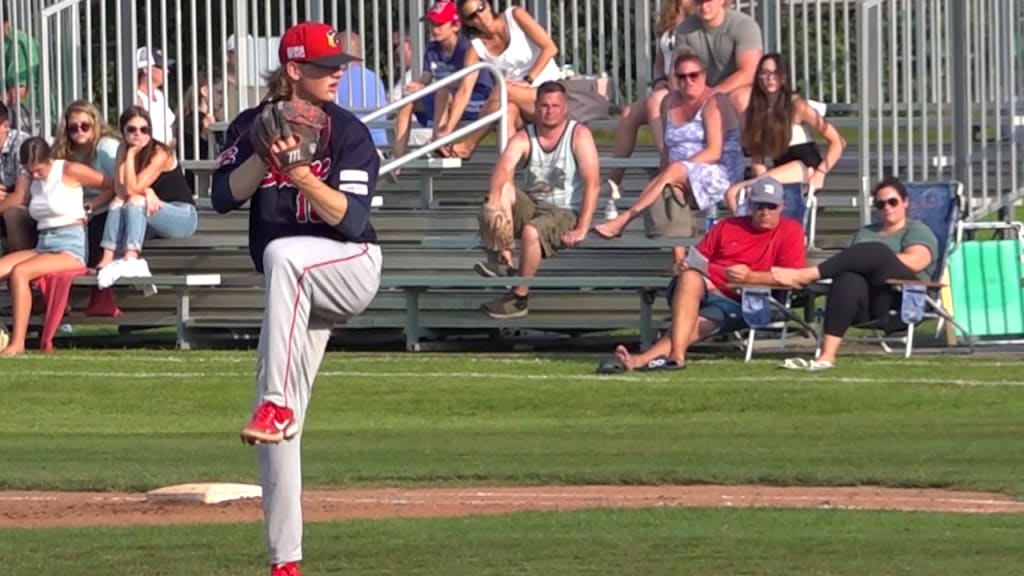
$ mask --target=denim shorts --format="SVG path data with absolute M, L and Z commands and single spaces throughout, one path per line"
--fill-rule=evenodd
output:
M 745 328 L 746 324 L 743 318 L 741 303 L 718 293 L 710 292 L 705 288 L 698 313 L 701 317 L 714 322 L 718 325 L 717 333 L 734 331 Z M 678 284 L 678 275 L 670 281 L 667 291 L 666 300 L 671 310 L 673 298 Z
M 65 226 L 38 231 L 38 239 L 35 251 L 39 253 L 59 253 L 66 252 L 78 258 L 84 265 L 87 261 L 86 233 L 84 226 L 79 223 Z

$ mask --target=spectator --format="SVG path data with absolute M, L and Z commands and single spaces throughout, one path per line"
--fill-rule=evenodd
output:
M 0 258 L 0 280 L 7 279 L 12 303 L 13 326 L 9 341 L 0 356 L 10 357 L 24 352 L 28 322 L 32 305 L 31 282 L 45 275 L 80 269 L 86 265 L 87 257 L 86 235 L 83 224 L 86 217 L 83 199 L 83 185 L 103 189 L 112 186 L 110 179 L 85 164 L 54 158 L 50 148 L 43 138 L 33 137 L 23 143 L 19 152 L 19 160 L 31 177 L 29 213 L 38 225 L 38 240 L 35 248 L 9 253 Z
M 19 153 L 22 144 L 31 136 L 12 127 L 9 108 L 0 102 L 0 231 L 6 252 L 14 252 L 28 249 L 35 245 L 35 225 L 28 213 L 28 197 L 31 178 L 19 161 Z
M 633 103 L 624 109 L 616 130 L 613 157 L 630 157 L 635 147 L 639 127 L 645 124 L 650 126 L 655 145 L 660 155 L 664 145 L 663 134 L 664 128 L 661 117 L 661 102 L 671 90 L 670 76 L 672 72 L 672 62 L 676 39 L 675 30 L 694 9 L 693 0 L 663 0 L 658 19 L 655 25 L 655 31 L 658 36 L 658 47 L 654 64 L 655 78 L 651 86 L 651 90 L 646 97 Z M 625 169 L 616 168 L 611 171 L 609 182 L 617 187 L 624 179 Z
M 681 186 L 686 205 L 696 210 L 706 210 L 721 200 L 729 186 L 742 178 L 743 165 L 740 144 L 739 122 L 728 98 L 707 86 L 705 82 L 706 75 L 700 60 L 696 55 L 681 51 L 674 58 L 674 72 L 675 90 L 663 100 L 663 121 L 665 125 L 665 150 L 662 156 L 664 167 L 657 177 L 647 186 L 629 210 L 594 228 L 598 235 L 609 239 L 619 236 L 628 224 L 652 205 L 665 186 Z
M 101 269 L 111 264 L 117 249 L 123 249 L 125 260 L 138 259 L 148 228 L 161 238 L 183 238 L 191 236 L 197 228 L 197 213 L 190 187 L 179 164 L 171 150 L 151 136 L 152 125 L 147 113 L 141 107 L 130 107 L 121 115 L 119 123 L 125 142 L 119 154 L 115 189 L 116 195 L 110 206 L 109 214 L 102 241 L 103 255 L 97 267 Z
M 720 332 L 742 328 L 742 311 L 737 293 L 729 287 L 729 283 L 775 284 L 771 271 L 773 266 L 804 266 L 805 256 L 803 228 L 799 222 L 782 216 L 784 194 L 781 183 L 765 177 L 754 184 L 750 200 L 754 210 L 750 216 L 725 218 L 714 225 L 695 248 L 695 252 L 706 259 L 706 269 L 688 265 L 689 260 L 677 262 L 678 276 L 670 282 L 668 298 L 672 317 L 670 332 L 642 354 L 634 356 L 623 346 L 617 347 L 609 368 L 601 372 L 644 370 L 668 370 L 685 368 L 687 347 L 698 341 Z
M 567 101 L 564 86 L 557 82 L 545 82 L 537 88 L 537 122 L 512 136 L 492 175 L 490 193 L 481 213 L 481 226 L 487 226 L 493 237 L 502 224 L 512 223 L 512 236 L 521 238 L 519 270 L 511 268 L 511 246 L 502 246 L 499 264 L 477 263 L 475 271 L 486 276 L 534 276 L 543 258 L 550 258 L 559 250 L 577 245 L 585 239 L 596 207 L 599 185 L 599 174 L 597 150 L 590 129 L 568 118 Z M 523 317 L 528 314 L 528 286 L 518 286 L 499 298 L 483 305 L 484 312 L 496 319 Z M 522 189 L 515 186 L 515 172 L 520 165 L 524 167 L 525 177 Z
M 226 41 L 225 50 L 226 72 L 223 83 L 215 80 L 214 85 L 217 92 L 224 96 L 214 98 L 215 104 L 211 112 L 216 119 L 229 122 L 248 106 L 254 105 L 260 101 L 259 75 L 247 78 L 248 83 L 240 90 L 246 94 L 248 105 L 244 106 L 240 103 L 237 58 L 238 54 L 235 35 L 231 34 Z M 259 61 L 261 57 L 254 38 L 251 34 L 246 34 L 246 55 L 250 62 L 254 59 Z M 258 66 L 250 66 L 250 70 L 257 70 Z
M 427 46 L 424 53 L 423 72 L 418 82 L 409 82 L 405 88 L 406 93 L 414 93 L 434 81 L 440 81 L 459 70 L 462 66 L 470 46 L 469 40 L 460 34 L 460 23 L 458 9 L 452 1 L 440 0 L 430 9 L 424 18 L 429 28 L 432 40 Z M 442 89 L 399 110 L 396 120 L 394 156 L 399 157 L 405 153 L 413 114 L 421 126 L 438 126 L 445 122 L 452 93 L 458 86 L 447 89 Z M 471 99 L 462 118 L 469 121 L 477 119 L 493 88 L 493 82 L 489 74 L 483 74 L 478 77 L 471 94 Z
M 561 73 L 555 60 L 559 50 L 549 35 L 524 8 L 512 6 L 499 15 L 488 0 L 457 0 L 464 34 L 470 37 L 473 50 L 467 50 L 463 66 L 470 66 L 482 61 L 491 63 L 501 70 L 506 83 L 509 113 L 508 123 L 510 133 L 518 125 L 520 117 L 525 123 L 534 121 L 538 86 L 545 82 L 560 79 Z M 447 121 L 435 128 L 435 140 L 452 133 L 463 119 L 473 96 L 479 73 L 471 73 L 465 76 L 453 98 Z M 479 143 L 492 128 L 485 126 L 458 143 L 440 148 L 439 154 L 446 157 L 470 158 Z M 494 90 L 481 112 L 484 116 L 499 109 L 499 90 Z
M 181 112 L 182 121 L 183 145 L 185 158 L 189 160 L 210 159 L 216 157 L 211 147 L 211 129 L 216 120 L 214 113 L 215 108 L 224 112 L 223 99 L 219 97 L 225 92 L 215 80 L 215 88 L 211 91 L 208 83 L 207 76 L 204 72 L 200 71 L 196 83 L 184 93 Z M 194 194 L 195 173 L 186 169 L 185 176 Z M 220 98 L 219 106 L 211 106 L 211 94 L 216 98 Z M 217 134 L 213 134 L 215 143 L 221 144 Z
M 757 178 L 767 173 L 782 183 L 808 182 L 816 191 L 823 188 L 826 176 L 839 160 L 847 143 L 840 133 L 801 96 L 792 92 L 785 62 L 780 54 L 774 53 L 763 56 L 758 67 L 758 80 L 751 93 L 750 104 L 746 112 L 741 142 L 743 149 L 751 156 L 753 172 Z M 753 180 L 748 180 L 733 185 L 726 193 L 726 201 L 732 214 L 736 214 L 739 191 Z M 804 127 L 809 125 L 828 142 L 827 158 L 823 160 L 815 142 Z M 765 164 L 765 157 L 772 157 L 773 166 L 770 171 Z
M 40 50 L 37 42 L 24 32 L 13 28 L 9 12 L 4 17 L 2 28 L 3 34 L 3 48 L 6 60 L 5 65 L 5 87 L 8 106 L 17 111 L 11 119 L 13 126 L 28 134 L 38 134 L 42 125 L 41 112 L 42 111 Z M 32 123 L 32 110 L 36 114 L 35 124 Z
M 360 36 L 356 32 L 345 31 L 338 33 L 337 42 L 342 44 L 345 52 L 358 59 L 348 64 L 337 87 L 337 104 L 361 116 L 387 105 L 387 93 L 383 83 L 376 72 L 365 67 L 362 62 L 362 49 Z M 387 131 L 381 128 L 372 128 L 370 133 L 377 148 L 388 146 Z
M 402 35 L 399 31 L 395 31 L 392 35 L 392 44 L 393 58 L 398 71 L 399 81 L 392 80 L 392 84 L 388 96 L 390 102 L 394 102 L 402 98 L 405 94 L 405 90 L 406 86 L 413 82 L 412 52 L 411 39 L 408 33 Z
M 760 27 L 754 19 L 739 11 L 730 8 L 732 0 L 705 0 L 698 3 L 697 13 L 686 18 L 677 30 L 676 48 L 685 48 L 699 56 L 707 71 L 707 83 L 721 92 L 729 94 L 738 113 L 745 113 L 759 60 L 763 51 L 762 37 Z
M 814 360 L 789 359 L 782 366 L 791 369 L 817 371 L 834 367 L 843 336 L 850 326 L 870 321 L 885 320 L 891 310 L 900 305 L 901 295 L 886 281 L 891 279 L 906 280 L 931 280 L 939 256 L 938 241 L 928 226 L 920 221 L 908 218 L 908 199 L 905 187 L 898 179 L 890 178 L 880 182 L 873 191 L 874 207 L 881 214 L 880 222 L 861 228 L 854 236 L 849 247 L 816 266 L 805 268 L 780 265 L 771 269 L 773 279 L 782 285 L 802 287 L 825 278 L 832 279 L 826 302 L 821 350 Z
M 54 158 L 70 160 L 87 165 L 104 175 L 111 183 L 110 187 L 103 189 L 87 186 L 83 189 L 88 224 L 87 231 L 88 267 L 95 267 L 100 258 L 100 244 L 107 217 L 107 209 L 114 196 L 113 183 L 116 173 L 116 159 L 121 140 L 119 134 L 104 121 L 101 114 L 93 103 L 83 100 L 78 100 L 71 103 L 64 112 L 54 146 Z
M 162 89 L 165 83 L 166 69 L 174 64 L 174 60 L 165 60 L 162 50 L 157 48 L 140 47 L 136 53 L 136 61 L 138 73 L 138 86 L 136 98 L 136 105 L 146 110 L 152 120 L 152 137 L 172 151 L 177 146 L 173 128 L 176 117 L 170 106 Z

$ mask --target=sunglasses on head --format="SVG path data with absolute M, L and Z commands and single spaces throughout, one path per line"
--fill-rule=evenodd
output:
M 878 210 L 884 209 L 886 205 L 893 207 L 897 207 L 900 203 L 900 199 L 896 197 L 891 197 L 887 199 L 879 199 L 874 202 L 874 207 Z
M 478 17 L 478 15 L 484 12 L 486 8 L 486 2 L 480 2 L 475 10 L 472 11 L 468 14 L 461 14 L 461 18 L 464 20 L 472 20 Z
M 146 135 L 150 133 L 150 126 L 139 126 L 129 125 L 125 127 L 125 133 L 131 134 L 140 133 Z
M 675 76 L 677 80 L 684 81 L 695 81 L 704 73 L 701 71 L 693 71 L 695 72 L 683 73 L 676 73 Z
M 80 123 L 69 123 L 66 128 L 68 134 L 72 135 L 76 134 L 80 132 L 84 134 L 89 134 L 92 128 L 92 124 L 87 122 Z

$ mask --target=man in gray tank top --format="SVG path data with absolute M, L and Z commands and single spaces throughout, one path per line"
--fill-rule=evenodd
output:
M 705 0 L 698 3 L 696 12 L 685 19 L 676 30 L 676 49 L 689 51 L 698 56 L 705 66 L 708 85 L 730 95 L 735 108 L 741 115 L 745 112 L 758 65 L 763 53 L 762 33 L 758 23 L 751 17 L 737 10 L 730 9 L 731 0 Z
M 474 269 L 481 275 L 492 277 L 518 276 L 529 278 L 535 275 L 542 259 L 551 257 L 563 248 L 575 246 L 584 240 L 590 227 L 599 192 L 599 168 L 598 153 L 590 129 L 569 119 L 565 88 L 557 82 L 546 82 L 538 86 L 536 100 L 536 121 L 514 135 L 509 141 L 492 175 L 489 193 L 480 215 L 481 238 L 486 249 L 497 254 L 496 262 L 478 262 Z M 482 306 L 482 310 L 492 318 L 503 319 L 523 317 L 528 313 L 528 286 L 517 286 L 504 295 Z M 514 238 L 520 238 L 520 254 L 518 270 L 512 266 Z M 520 182 L 515 182 L 517 169 L 522 171 Z

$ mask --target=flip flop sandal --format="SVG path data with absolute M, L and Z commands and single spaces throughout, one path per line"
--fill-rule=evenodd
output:
M 786 369 L 792 370 L 814 372 L 828 370 L 834 368 L 834 364 L 828 361 L 812 360 L 808 360 L 800 358 L 791 358 L 785 360 L 780 367 Z
M 597 368 L 597 374 L 605 375 L 612 374 L 618 374 L 626 372 L 626 366 L 618 356 L 613 354 L 602 357 Z
M 645 366 L 638 369 L 640 371 L 672 371 L 684 369 L 686 368 L 686 364 L 681 364 L 676 361 L 671 359 L 663 355 L 650 360 Z

